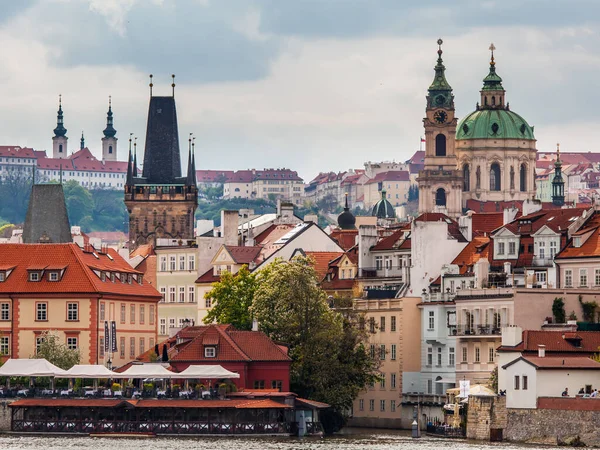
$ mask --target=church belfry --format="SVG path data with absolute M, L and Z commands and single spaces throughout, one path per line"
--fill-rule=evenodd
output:
M 560 159 L 560 148 L 558 143 L 557 145 L 557 156 L 556 160 L 554 164 L 555 168 L 555 173 L 552 182 L 552 203 L 557 206 L 563 206 L 565 202 L 564 189 L 564 180 L 562 176 L 562 163 Z
M 455 115 L 454 98 L 451 87 L 445 78 L 445 67 L 443 63 L 441 46 L 443 41 L 438 38 L 438 56 L 434 79 L 428 90 L 426 109 L 426 116 L 423 120 L 426 141 L 425 148 L 424 169 L 420 171 L 417 180 L 419 188 L 419 214 L 436 211 L 444 212 L 450 216 L 457 217 L 462 213 L 461 203 L 462 185 L 462 177 L 460 172 L 457 168 L 457 160 L 455 150 L 455 137 L 457 122 Z
M 107 114 L 107 123 L 106 127 L 103 131 L 102 146 L 102 161 L 117 161 L 117 144 L 116 131 L 113 125 L 113 120 L 112 103 L 110 95 L 109 97 L 109 106 Z
M 62 106 L 62 97 L 63 96 L 59 95 L 59 108 L 57 112 L 57 125 L 54 130 L 53 145 L 53 158 L 67 158 L 67 145 L 68 137 L 66 136 L 67 130 L 64 126 L 64 120 Z
M 134 151 L 133 159 L 130 148 L 128 170 L 125 188 L 125 202 L 129 215 L 129 248 L 130 252 L 142 244 L 151 244 L 155 247 L 157 239 L 164 238 L 187 240 L 194 239 L 194 214 L 197 207 L 197 186 L 189 171 L 194 161 L 188 162 L 188 175 L 182 177 L 176 108 L 174 96 L 152 96 L 152 82 L 150 82 L 151 93 L 146 134 L 143 170 L 141 176 L 137 176 L 137 167 L 132 165 L 138 161 Z

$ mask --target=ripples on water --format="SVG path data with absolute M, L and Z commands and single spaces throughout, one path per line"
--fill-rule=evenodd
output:
M 375 450 L 408 450 L 412 449 L 425 450 L 464 450 L 505 450 L 518 449 L 541 450 L 549 447 L 520 446 L 502 443 L 496 444 L 438 439 L 425 437 L 415 440 L 411 438 L 409 433 L 348 429 L 344 435 L 324 438 L 278 438 L 262 437 L 250 438 L 242 437 L 232 438 L 224 437 L 180 438 L 158 438 L 136 439 L 113 438 L 63 437 L 30 437 L 4 436 L 0 437 L 0 449 L 6 450 L 21 449 L 57 450 L 70 449 L 98 450 L 102 449 L 119 450 L 188 450 L 192 449 L 209 450 L 217 449 L 222 450 L 354 450 L 362 449 Z

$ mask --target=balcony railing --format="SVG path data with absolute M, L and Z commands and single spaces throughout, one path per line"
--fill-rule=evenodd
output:
M 395 298 L 396 294 L 397 294 L 401 287 L 400 285 L 396 286 L 388 286 L 380 288 L 364 288 L 364 298 L 369 299 L 390 299 Z
M 554 258 L 542 258 L 534 257 L 532 261 L 532 266 L 539 267 L 552 267 L 554 262 Z
M 429 302 L 449 302 L 453 301 L 456 294 L 454 293 L 444 293 L 438 292 L 436 293 L 428 293 L 422 294 L 422 302 L 426 303 Z
M 483 298 L 488 297 L 493 298 L 511 296 L 514 294 L 514 289 L 511 287 L 499 287 L 497 288 L 469 289 L 470 288 L 462 289 L 454 295 L 458 298 L 464 297 L 469 298 Z
M 358 269 L 358 278 L 398 278 L 403 282 L 404 274 L 404 268 L 389 268 L 367 267 L 363 267 Z
M 500 336 L 502 327 L 491 325 L 475 325 L 471 326 L 463 325 L 457 325 L 454 332 L 452 329 L 448 331 L 453 335 L 462 336 L 483 336 L 487 335 L 496 336 Z M 456 332 L 456 334 L 453 333 Z

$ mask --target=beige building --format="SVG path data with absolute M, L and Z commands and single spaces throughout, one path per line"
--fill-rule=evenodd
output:
M 272 197 L 279 199 L 290 201 L 296 204 L 301 204 L 304 190 L 304 183 L 295 170 L 284 169 L 243 170 L 237 171 L 232 175 L 228 177 L 224 184 L 224 191 L 223 198 L 227 199 L 236 198 L 253 198 L 268 199 Z
M 350 423 L 354 426 L 392 428 L 409 427 L 409 423 L 402 423 L 401 417 L 403 382 L 403 373 L 418 373 L 420 369 L 420 312 L 417 306 L 422 299 L 415 297 L 406 297 L 398 299 L 355 300 L 355 309 L 365 313 L 365 326 L 373 332 L 370 338 L 370 352 L 381 359 L 381 380 L 360 394 L 353 404 L 353 415 Z
M 200 319 L 198 315 L 198 298 L 195 281 L 198 277 L 197 266 L 198 249 L 196 245 L 179 245 L 179 241 L 167 239 L 158 239 L 155 250 L 157 263 L 156 274 L 156 287 L 160 293 L 162 298 L 158 306 L 158 335 L 161 340 L 169 337 L 171 329 L 180 328 L 186 319 L 197 323 Z
M 408 192 L 411 184 L 409 171 L 390 171 L 379 173 L 373 178 L 365 182 L 363 187 L 364 199 L 364 207 L 367 209 L 372 208 L 382 197 L 382 191 L 385 191 L 387 200 L 394 206 L 399 206 L 407 203 L 408 199 Z

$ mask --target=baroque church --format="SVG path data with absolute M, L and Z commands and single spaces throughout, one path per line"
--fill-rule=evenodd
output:
M 490 47 L 491 55 L 489 71 L 483 80 L 483 86 L 480 92 L 480 99 L 474 111 L 467 115 L 459 122 L 455 115 L 454 97 L 451 86 L 446 79 L 441 46 L 443 42 L 438 39 L 438 56 L 434 79 L 428 90 L 426 109 L 426 116 L 423 120 L 425 131 L 425 151 L 424 168 L 419 173 L 417 180 L 419 188 L 419 213 L 442 211 L 453 217 L 460 217 L 468 199 L 483 201 L 508 201 L 532 199 L 535 195 L 536 140 L 533 133 L 534 129 L 522 117 L 511 110 L 506 98 L 506 92 L 502 85 L 502 79 L 496 72 L 493 43 Z

